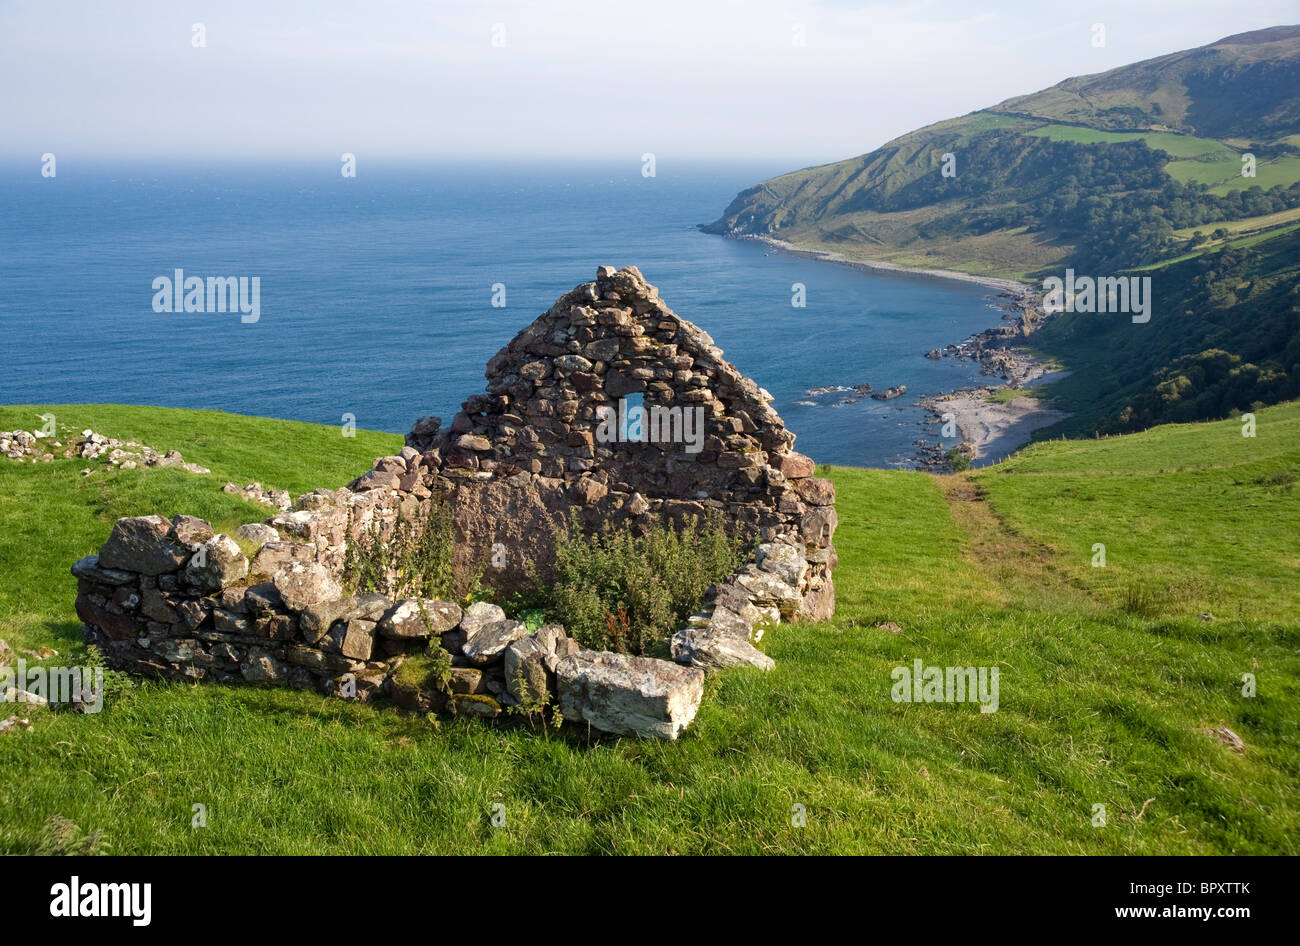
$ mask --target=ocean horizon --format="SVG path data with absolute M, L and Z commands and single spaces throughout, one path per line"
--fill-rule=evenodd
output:
M 464 398 L 483 390 L 485 362 L 569 288 L 593 278 L 597 265 L 636 265 L 670 307 L 708 332 L 736 366 L 770 391 L 800 450 L 820 462 L 871 467 L 910 467 L 917 438 L 937 439 L 918 398 L 988 382 L 973 361 L 923 356 L 998 323 L 997 291 L 980 285 L 893 273 L 871 273 L 699 232 L 740 190 L 782 169 L 762 164 L 660 162 L 655 178 L 644 178 L 639 163 L 484 164 L 360 161 L 356 178 L 342 178 L 336 165 L 120 161 L 81 165 L 65 159 L 54 179 L 43 179 L 36 164 L 0 163 L 0 234 L 8 251 L 0 261 L 0 301 L 9 369 L 0 380 L 0 403 L 112 402 L 200 408 L 323 423 L 405 432 L 419 415 L 438 414 L 448 422 Z M 234 312 L 157 312 L 155 281 L 179 270 L 186 276 L 258 278 L 256 321 Z M 878 391 L 902 383 L 908 393 L 890 402 L 856 398 L 847 390 L 866 383 Z M 801 284 L 806 306 L 791 305 Z

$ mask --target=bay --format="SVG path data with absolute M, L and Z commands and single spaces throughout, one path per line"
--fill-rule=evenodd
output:
M 56 179 L 41 179 L 38 162 L 0 165 L 0 315 L 5 357 L 0 403 L 131 403 L 208 409 L 335 424 L 354 414 L 357 426 L 402 433 L 423 413 L 450 418 L 465 397 L 483 390 L 486 361 L 565 291 L 593 278 L 597 265 L 636 265 L 672 308 L 710 333 L 731 362 L 770 391 L 799 448 L 820 462 L 873 467 L 907 466 L 917 437 L 936 437 L 916 399 L 983 382 L 975 363 L 923 355 L 997 323 L 993 290 L 965 283 L 862 271 L 776 253 L 759 244 L 702 234 L 696 226 L 717 217 L 737 191 L 783 169 L 756 163 L 676 165 L 659 155 L 656 177 L 644 178 L 639 163 L 472 164 L 359 161 L 356 179 L 341 178 L 337 164 L 106 163 L 61 156 Z M 235 313 L 155 313 L 152 282 L 177 268 L 187 275 L 260 277 L 260 319 L 245 325 Z M 809 388 L 866 384 L 878 390 L 904 383 L 908 392 L 897 400 L 847 402 L 844 391 L 809 397 Z M 795 283 L 805 286 L 806 307 L 791 306 Z M 505 307 L 491 305 L 497 284 L 505 285 Z

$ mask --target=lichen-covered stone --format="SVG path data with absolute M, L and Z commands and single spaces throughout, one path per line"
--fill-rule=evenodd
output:
M 248 683 L 277 683 L 287 675 L 287 665 L 268 650 L 260 648 L 251 648 L 240 666 L 241 675 Z
M 752 666 L 762 670 L 770 670 L 775 664 L 773 660 L 754 646 L 747 635 L 736 635 L 724 633 L 712 633 L 707 629 L 688 627 L 676 633 L 671 642 L 671 653 L 675 661 L 710 671 L 720 670 L 732 667 Z
M 464 610 L 459 626 L 467 638 L 477 633 L 482 627 L 505 619 L 505 612 L 498 606 L 489 602 L 480 601 L 472 604 Z
M 400 601 L 378 623 L 378 633 L 386 638 L 407 639 L 429 638 L 454 629 L 462 621 L 463 611 L 456 603 L 432 599 L 411 598 Z
M 341 591 L 336 580 L 324 566 L 318 563 L 292 562 L 279 570 L 272 581 L 288 609 L 301 612 L 310 606 L 341 597 Z
M 279 542 L 281 538 L 277 530 L 271 526 L 264 523 L 250 523 L 239 526 L 235 533 L 236 537 L 263 544 L 271 542 Z
M 336 598 L 304 607 L 298 618 L 298 627 L 306 643 L 315 643 L 328 634 L 331 625 L 356 607 L 356 598 Z
M 124 570 L 104 568 L 99 564 L 99 555 L 89 555 L 77 561 L 71 568 L 71 573 L 76 577 L 101 584 L 116 585 L 122 585 L 135 582 L 138 577 L 137 573 Z
M 449 709 L 456 715 L 476 716 L 482 718 L 492 718 L 500 715 L 502 710 L 500 703 L 491 696 L 484 694 L 473 694 L 453 693 L 450 698 L 448 704 Z
M 797 591 L 808 572 L 808 563 L 803 549 L 795 545 L 774 542 L 760 544 L 755 551 L 755 563 L 760 570 L 774 575 Z
M 556 670 L 559 707 L 566 721 L 587 725 L 605 732 L 674 740 L 693 720 L 702 696 L 704 671 L 656 659 L 619 654 L 580 650 L 577 654 L 561 659 Z
M 472 634 L 467 636 L 462 646 L 462 654 L 474 664 L 480 666 L 491 663 L 502 658 L 507 647 L 512 643 L 527 633 L 527 628 L 521 622 L 505 619 L 482 626 Z
M 186 584 L 203 594 L 216 592 L 246 577 L 249 572 L 249 562 L 236 542 L 226 534 L 217 534 L 205 541 L 188 561 L 184 574 Z
M 540 637 L 540 633 L 523 637 L 512 643 L 505 652 L 503 662 L 505 681 L 509 696 L 516 704 L 536 705 L 547 699 L 554 690 L 553 676 L 546 667 L 545 658 L 550 652 Z
M 372 654 L 376 623 L 359 617 L 346 621 L 344 632 L 340 646 L 340 651 L 344 656 L 363 661 L 369 660 Z
M 116 521 L 108 539 L 101 548 L 98 557 L 99 568 L 134 572 L 145 575 L 159 575 L 177 570 L 188 558 L 190 553 L 187 548 L 171 536 L 172 522 L 162 516 L 122 517 Z
M 287 542 L 278 539 L 264 543 L 256 553 L 251 565 L 252 573 L 273 577 L 280 569 L 294 561 L 310 562 L 315 560 L 316 547 L 312 544 L 300 542 Z

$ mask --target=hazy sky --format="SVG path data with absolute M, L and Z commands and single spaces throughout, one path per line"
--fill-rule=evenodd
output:
M 798 167 L 862 153 L 905 131 L 1084 74 L 1205 43 L 1238 32 L 1300 20 L 1298 0 L 1125 0 L 1121 2 L 909 2 L 864 4 L 831 0 L 674 0 L 547 2 L 189 0 L 87 2 L 0 0 L 0 152 L 15 157 L 49 152 L 81 158 L 127 155 L 270 156 L 457 156 L 527 160 L 534 157 L 630 157 L 653 151 L 659 162 L 704 157 L 779 159 Z M 1105 47 L 1092 45 L 1095 23 L 1105 24 Z M 206 47 L 193 45 L 195 23 L 205 26 Z

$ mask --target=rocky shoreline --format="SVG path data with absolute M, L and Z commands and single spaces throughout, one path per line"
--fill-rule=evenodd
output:
M 844 265 L 867 272 L 884 272 L 974 283 L 998 290 L 998 307 L 1002 314 L 1000 323 L 961 341 L 922 354 L 928 358 L 968 358 L 982 364 L 981 373 L 1000 378 L 1004 385 L 1017 390 L 1056 371 L 1016 344 L 1036 331 L 1049 316 L 1041 307 L 1041 294 L 1032 286 L 1013 280 L 938 269 L 914 269 L 886 262 L 852 260 L 833 252 L 805 248 L 765 235 L 744 235 L 731 238 L 756 241 L 785 254 Z M 915 442 L 916 451 L 911 459 L 919 469 L 935 472 L 953 471 L 953 451 L 968 462 L 998 460 L 1028 442 L 1034 429 L 1058 422 L 1070 415 L 1048 408 L 1032 397 L 1017 397 L 1006 403 L 991 403 L 988 397 L 1002 386 L 990 384 L 922 397 L 916 403 L 942 424 L 945 414 L 953 414 L 962 441 L 953 448 L 921 438 Z
M 952 472 L 956 470 L 953 452 L 964 459 L 960 466 L 998 462 L 1030 441 L 1034 430 L 1053 424 L 1071 415 L 1049 407 L 1031 395 L 1017 396 L 1008 401 L 994 401 L 990 398 L 1002 386 L 986 386 L 927 397 L 918 402 L 941 424 L 950 419 L 961 436 L 961 442 L 952 448 L 922 440 L 917 442 L 918 467 L 933 472 Z M 1052 373 L 1064 377 L 1065 372 L 1045 372 L 1040 378 Z
M 1027 349 L 1016 345 L 1037 330 L 1048 316 L 1034 291 L 1024 289 L 1002 294 L 1000 305 L 1003 323 L 976 334 L 958 344 L 949 344 L 939 353 L 941 357 L 969 358 L 982 364 L 981 373 L 999 378 L 1004 384 L 973 387 L 924 397 L 917 402 L 941 425 L 949 414 L 962 438 L 954 448 L 918 439 L 915 460 L 919 468 L 935 472 L 952 472 L 978 462 L 996 462 L 1030 441 L 1033 431 L 1064 419 L 1071 415 L 1048 407 L 1037 398 L 1022 396 L 1003 402 L 991 402 L 990 397 L 1004 386 L 1015 390 L 1044 379 L 1058 380 L 1068 374 L 1034 357 Z

